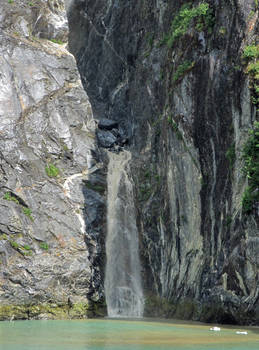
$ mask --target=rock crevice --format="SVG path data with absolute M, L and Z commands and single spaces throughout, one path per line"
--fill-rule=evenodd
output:
M 242 148 L 255 119 L 255 108 L 251 102 L 248 78 L 242 57 L 244 48 L 254 42 L 256 31 L 255 21 L 258 16 L 258 9 L 253 1 L 224 2 L 196 1 L 184 4 L 185 13 L 181 2 L 157 1 L 127 2 L 86 0 L 72 3 L 69 12 L 69 48 L 76 58 L 83 84 L 89 96 L 96 119 L 105 118 L 124 123 L 129 137 L 128 149 L 132 155 L 130 170 L 134 177 L 135 191 L 135 205 L 138 211 L 138 222 L 144 285 L 146 300 L 146 314 L 173 316 L 213 322 L 257 324 L 258 320 L 258 245 L 258 214 L 255 208 L 248 216 L 242 210 L 242 198 L 246 184 L 242 172 Z M 248 256 L 254 256 L 252 264 Z

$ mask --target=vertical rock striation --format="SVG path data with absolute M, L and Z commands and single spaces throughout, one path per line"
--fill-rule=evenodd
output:
M 247 47 L 256 47 L 256 32 L 258 28 L 258 4 L 253 0 L 182 1 L 154 0 L 133 1 L 125 0 L 65 0 L 69 22 L 69 34 L 63 0 L 12 1 L 3 0 L 0 7 L 0 319 L 56 318 L 79 317 L 98 313 L 97 306 L 103 302 L 105 253 L 108 151 L 113 158 L 129 155 L 126 169 L 132 176 L 130 186 L 121 186 L 119 192 L 129 191 L 135 211 L 132 231 L 136 232 L 137 225 L 146 315 L 186 318 L 212 322 L 258 324 L 259 305 L 258 274 L 259 261 L 258 212 L 258 192 L 253 183 L 253 203 L 246 189 L 251 180 L 247 180 L 241 170 L 244 165 L 242 151 L 256 119 L 256 51 L 244 53 Z M 81 82 L 74 58 L 65 48 L 68 33 L 70 50 L 75 57 L 81 77 Z M 242 198 L 250 203 L 242 210 Z
M 71 2 L 69 13 L 69 44 L 71 52 L 75 55 L 83 84 L 89 96 L 95 118 L 99 119 L 106 118 L 113 120 L 127 142 L 127 149 L 132 153 L 130 166 L 134 179 L 135 205 L 138 212 L 137 220 L 141 244 L 142 276 L 146 301 L 146 314 L 169 316 L 230 323 L 258 323 L 258 242 L 258 202 L 249 213 L 242 212 L 242 197 L 247 183 L 242 173 L 242 149 L 255 119 L 255 108 L 251 101 L 251 92 L 245 63 L 242 57 L 244 48 L 254 43 L 258 20 L 258 5 L 253 0 L 221 1 L 194 1 L 190 2 L 161 0 L 123 1 L 114 0 L 104 1 L 81 0 Z M 108 144 L 102 146 L 109 147 L 116 142 L 109 139 Z

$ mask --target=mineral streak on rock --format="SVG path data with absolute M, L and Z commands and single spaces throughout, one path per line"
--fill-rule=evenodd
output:
M 66 15 L 63 1 L 36 1 L 31 7 L 27 1 L 17 0 L 12 3 L 1 1 L 0 6 L 0 158 L 0 319 L 51 318 L 84 317 L 91 311 L 91 297 L 98 301 L 102 298 L 101 273 L 99 266 L 95 267 L 95 258 L 101 259 L 101 252 L 97 248 L 100 233 L 93 225 L 92 230 L 86 230 L 87 202 L 84 181 L 93 182 L 96 177 L 95 172 L 101 171 L 98 166 L 98 156 L 96 151 L 95 165 L 89 172 L 89 155 L 96 147 L 95 136 L 95 125 L 89 100 L 82 86 L 74 58 L 67 50 L 65 44 L 68 32 Z M 91 209 L 103 207 L 103 201 L 98 198 L 98 205 L 92 198 Z M 101 213 L 92 213 L 92 221 Z
M 138 211 L 138 221 L 146 315 L 169 316 L 215 322 L 258 324 L 258 294 L 259 241 L 258 232 L 258 202 L 249 214 L 242 213 L 242 197 L 247 184 L 242 172 L 242 149 L 256 116 L 256 109 L 253 104 L 246 65 L 242 57 L 244 48 L 255 43 L 258 18 L 258 6 L 253 0 L 223 1 L 196 1 L 184 2 L 185 10 L 182 1 L 152 0 L 132 1 L 83 0 L 71 2 L 69 14 L 69 48 L 76 58 L 83 84 L 88 94 L 96 120 L 106 118 L 123 125 L 127 140 L 127 148 L 132 154 L 129 170 L 134 177 L 135 205 Z M 108 148 L 115 144 L 116 137 L 112 131 L 102 129 L 98 134 L 100 146 Z
M 103 313 L 106 221 L 107 165 L 107 152 L 119 153 L 125 150 L 131 154 L 127 167 L 132 175 L 132 190 L 137 217 L 142 281 L 144 291 L 146 315 L 182 318 L 213 322 L 259 324 L 258 287 L 259 271 L 258 203 L 254 203 L 248 212 L 242 211 L 242 199 L 248 182 L 242 173 L 242 150 L 256 119 L 254 76 L 249 75 L 248 63 L 243 56 L 245 47 L 255 45 L 258 22 L 258 4 L 255 0 L 218 1 L 193 1 L 145 0 L 139 1 L 97 0 L 39 0 L 30 2 L 26 0 L 0 1 L 0 319 L 53 318 L 81 317 Z M 69 48 L 78 63 L 65 47 L 69 34 Z

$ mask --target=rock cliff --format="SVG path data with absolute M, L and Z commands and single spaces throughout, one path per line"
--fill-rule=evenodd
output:
M 242 208 L 242 199 L 247 183 L 241 170 L 243 166 L 242 151 L 256 117 L 255 90 L 252 82 L 255 78 L 247 73 L 256 70 L 255 66 L 248 68 L 244 56 L 245 47 L 253 47 L 254 55 L 245 55 L 253 59 L 259 56 L 255 44 L 259 5 L 252 0 L 222 1 L 194 1 L 190 2 L 159 0 L 127 1 L 81 0 L 72 2 L 69 13 L 69 44 L 71 52 L 75 55 L 84 87 L 88 94 L 96 118 L 106 118 L 116 121 L 128 139 L 128 148 L 132 154 L 131 169 L 134 178 L 135 194 L 135 205 L 138 209 L 138 222 L 142 264 L 142 276 L 146 301 L 146 315 L 172 316 L 230 323 L 258 323 L 258 187 L 247 211 Z
M 95 125 L 89 100 L 82 86 L 74 58 L 66 49 L 68 27 L 63 1 L 56 0 L 31 2 L 30 1 L 0 1 L 0 61 L 0 191 L 0 319 L 7 319 L 85 317 L 91 310 L 89 303 L 90 298 L 98 300 L 102 297 L 98 289 L 102 279 L 99 267 L 94 264 L 96 258 L 100 259 L 100 254 L 97 250 L 98 232 L 89 229 L 89 225 L 102 215 L 105 205 L 102 196 L 91 189 L 98 183 L 101 188 L 105 188 L 100 175 L 102 166 L 95 151 Z M 102 230 L 100 219 L 98 224 Z
M 0 81 L 0 319 L 52 318 L 81 317 L 99 313 L 98 305 L 103 304 L 106 224 L 107 152 L 120 152 L 124 149 L 131 154 L 127 168 L 132 179 L 139 237 L 142 278 L 145 298 L 145 315 L 150 316 L 177 317 L 212 322 L 258 324 L 259 312 L 258 269 L 259 265 L 258 208 L 258 173 L 255 181 L 256 170 L 244 172 L 244 147 L 248 148 L 249 131 L 256 128 L 256 90 L 258 47 L 255 42 L 258 23 L 258 4 L 253 0 L 182 1 L 154 0 L 133 1 L 127 0 L 67 0 L 69 32 L 63 0 L 3 0 L 0 5 Z M 249 153 L 249 159 L 255 161 L 254 169 L 259 159 Z M 69 38 L 69 49 L 75 58 L 66 49 L 67 34 Z

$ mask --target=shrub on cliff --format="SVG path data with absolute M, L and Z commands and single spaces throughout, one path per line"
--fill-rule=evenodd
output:
M 243 171 L 246 176 L 248 180 L 248 186 L 245 191 L 243 196 L 242 203 L 243 212 L 249 214 L 252 210 L 255 203 L 259 202 L 259 122 L 254 122 L 254 129 L 250 130 L 250 135 L 247 141 L 244 146 L 243 151 L 243 158 L 244 162 Z

